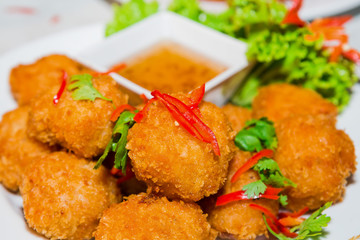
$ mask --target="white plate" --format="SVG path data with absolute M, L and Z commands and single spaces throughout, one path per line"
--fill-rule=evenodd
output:
M 303 6 L 301 10 L 300 11 L 300 17 L 307 20 L 317 18 L 335 15 L 340 14 L 346 11 L 348 11 L 359 6 L 360 6 L 360 0 L 304 0 Z
M 0 57 L 0 115 L 16 107 L 16 105 L 9 91 L 8 76 L 11 68 L 20 63 L 29 63 L 42 56 L 53 53 L 63 53 L 69 55 L 74 55 L 102 39 L 104 30 L 103 24 L 99 24 L 60 33 L 26 45 L 13 51 L 6 53 Z M 332 217 L 332 221 L 327 229 L 329 233 L 325 238 L 331 240 L 348 239 L 353 236 L 360 234 L 360 209 L 359 205 L 360 193 L 360 182 L 359 173 L 356 173 L 353 179 L 353 183 L 349 185 L 343 202 L 334 206 L 326 211 Z M 28 229 L 24 220 L 21 209 L 21 197 L 9 193 L 2 187 L 0 187 L 0 225 L 1 239 L 8 240 L 27 240 L 44 239 Z M 351 103 L 345 111 L 339 118 L 338 125 L 340 129 L 345 129 L 353 140 L 357 149 L 357 155 L 360 155 L 360 113 L 359 109 L 360 103 L 360 86 L 356 85 L 354 93 Z

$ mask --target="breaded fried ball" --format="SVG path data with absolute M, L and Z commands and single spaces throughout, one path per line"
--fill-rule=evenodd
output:
M 19 65 L 13 68 L 10 74 L 10 85 L 13 96 L 20 106 L 29 104 L 32 99 L 53 87 L 59 86 L 61 82 L 62 70 L 65 70 L 70 76 L 76 74 L 90 73 L 93 71 L 81 64 L 67 57 L 68 56 L 54 54 L 42 58 L 31 64 L 25 65 Z
M 33 161 L 37 159 L 42 155 L 50 153 L 50 150 L 48 146 L 27 137 L 26 132 L 26 128 L 29 110 L 29 107 L 21 107 L 17 109 L 4 114 L 0 126 L 0 182 L 8 189 L 15 192 L 17 191 L 25 168 Z
M 210 226 L 206 220 L 206 215 L 203 214 L 199 206 L 194 203 L 185 203 L 181 201 L 170 201 L 163 197 L 161 198 L 145 194 L 131 195 L 127 200 L 119 204 L 113 206 L 104 212 L 99 225 L 95 234 L 95 240 L 163 240 L 167 239 L 176 240 L 208 240 L 210 236 Z
M 262 206 L 270 210 L 273 214 L 277 214 L 279 207 L 278 200 L 260 199 L 258 200 L 241 200 L 224 205 L 210 208 L 209 213 L 208 220 L 212 228 L 213 228 L 220 232 L 220 236 L 231 236 L 231 239 L 254 239 L 258 236 L 265 235 L 267 236 L 267 229 L 260 211 L 250 208 L 249 204 L 254 203 Z M 241 175 L 237 181 L 233 183 L 229 181 L 239 168 L 251 157 L 251 153 L 237 150 L 234 159 L 231 161 L 229 169 L 228 178 L 222 191 L 222 195 L 223 195 L 242 190 L 243 186 L 260 179 L 257 172 L 253 170 L 249 170 Z
M 224 106 L 223 105 L 222 109 L 227 117 L 232 127 L 235 132 L 239 132 L 241 130 L 245 127 L 246 122 L 252 119 L 252 113 L 250 109 L 245 108 L 236 106 L 231 104 L 228 104 Z
M 111 204 L 119 202 L 121 198 L 119 191 L 116 185 L 116 180 L 112 177 L 107 169 L 101 166 L 98 170 L 93 169 L 95 163 L 82 159 L 78 158 L 74 155 L 63 152 L 55 152 L 34 162 L 29 166 L 23 179 L 20 189 L 23 199 L 23 205 L 25 218 L 29 226 L 48 238 L 55 239 L 90 239 L 98 224 L 104 210 L 108 208 Z
M 356 171 L 356 167 L 354 148 L 352 141 L 344 132 L 335 128 L 335 123 L 333 119 L 327 116 L 320 115 L 316 116 L 305 115 L 285 119 L 277 124 L 276 128 L 276 132 L 278 139 L 278 147 L 275 154 L 275 158 L 284 176 L 288 178 L 297 184 L 297 188 L 291 188 L 287 190 L 288 200 L 289 203 L 287 207 L 292 210 L 298 210 L 306 206 L 312 209 L 316 209 L 330 201 L 336 202 L 341 201 L 345 190 L 346 178 Z
M 129 131 L 127 147 L 135 174 L 138 179 L 145 182 L 154 192 L 158 192 L 166 196 L 171 199 L 182 199 L 186 201 L 198 201 L 204 197 L 216 193 L 224 184 L 229 162 L 233 155 L 233 133 L 227 119 L 221 109 L 210 103 L 204 102 L 200 105 L 200 109 L 203 121 L 214 133 L 216 137 L 220 148 L 221 156 L 216 156 L 212 148 L 211 144 L 203 142 L 194 137 L 175 121 L 170 113 L 161 102 L 157 101 L 149 107 L 145 118 L 140 123 L 136 123 Z M 185 95 L 176 95 L 181 100 L 186 102 Z
M 297 115 L 316 115 L 321 114 L 328 115 L 335 118 L 337 115 L 337 110 L 336 106 L 325 99 L 313 90 L 307 89 L 293 85 L 284 83 L 277 84 L 273 84 L 260 88 L 258 95 L 254 99 L 252 105 L 254 118 L 258 119 L 262 117 L 266 117 L 270 120 L 276 122 L 285 118 Z
M 113 103 L 98 98 L 93 102 L 89 100 L 75 100 L 71 97 L 72 92 L 65 90 L 58 103 L 55 105 L 52 100 L 54 96 L 58 91 L 58 87 L 52 88 L 40 97 L 31 103 L 31 109 L 28 124 L 28 135 L 42 142 L 52 145 L 58 144 L 73 152 L 78 156 L 88 158 L 94 157 L 102 153 L 111 138 L 114 123 L 110 121 L 110 117 L 114 109 L 114 105 L 119 106 L 127 103 L 127 96 L 120 91 L 117 84 L 111 77 L 106 75 L 106 76 L 97 77 L 92 80 L 94 87 L 105 97 L 113 100 Z

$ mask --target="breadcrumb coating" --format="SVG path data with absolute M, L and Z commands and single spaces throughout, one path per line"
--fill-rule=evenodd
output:
M 8 189 L 15 192 L 17 191 L 26 167 L 32 162 L 37 159 L 42 155 L 50 153 L 50 148 L 46 145 L 30 138 L 26 134 L 27 122 L 29 110 L 29 107 L 20 107 L 3 115 L 0 125 L 0 182 Z
M 260 88 L 258 95 L 254 99 L 252 104 L 253 112 L 253 118 L 258 119 L 262 117 L 266 117 L 275 122 L 285 118 L 297 115 L 317 115 L 319 114 L 328 115 L 335 118 L 337 115 L 337 110 L 336 106 L 320 96 L 319 94 L 312 90 L 285 83 L 281 83 L 279 84 L 273 84 Z
M 120 91 L 118 85 L 111 77 L 106 75 L 106 76 L 97 77 L 92 80 L 94 87 L 104 96 L 113 100 L 113 103 L 97 98 L 94 102 L 87 100 L 74 100 L 68 90 L 65 90 L 58 103 L 55 105 L 52 100 L 58 90 L 59 86 L 50 89 L 40 97 L 32 102 L 31 107 L 28 124 L 28 135 L 42 142 L 52 145 L 58 144 L 71 151 L 80 157 L 91 158 L 102 154 L 111 137 L 114 123 L 110 121 L 110 117 L 114 109 L 114 105 L 119 106 L 127 103 L 128 97 Z
M 53 54 L 42 58 L 31 64 L 25 65 L 21 64 L 13 68 L 10 74 L 10 85 L 13 96 L 20 106 L 29 104 L 33 98 L 39 96 L 50 88 L 58 86 L 61 81 L 62 71 L 63 69 L 70 75 L 88 73 L 94 72 L 92 70 L 64 55 Z
M 315 116 L 305 115 L 285 119 L 276 125 L 276 132 L 278 139 L 278 147 L 275 153 L 275 158 L 284 176 L 288 178 L 297 184 L 297 188 L 289 188 L 286 192 L 288 196 L 288 208 L 292 210 L 298 210 L 306 206 L 312 209 L 317 209 L 327 202 L 331 201 L 336 202 L 341 201 L 345 190 L 346 178 L 355 172 L 356 166 L 354 147 L 350 138 L 343 131 L 335 129 L 335 122 L 331 117 L 322 115 Z
M 202 213 L 200 207 L 194 203 L 185 203 L 181 201 L 170 201 L 163 197 L 160 198 L 142 193 L 144 194 L 132 195 L 125 201 L 119 204 L 113 206 L 105 211 L 95 234 L 95 240 L 164 240 L 168 239 L 175 240 L 210 240 L 210 226 L 206 220 L 206 215 Z
M 203 102 L 200 107 L 203 122 L 214 132 L 220 147 L 221 156 L 216 156 L 213 151 L 211 144 L 203 142 L 194 137 L 175 121 L 169 112 L 161 102 L 157 101 L 150 106 L 145 118 L 140 123 L 136 123 L 129 131 L 127 147 L 135 175 L 139 180 L 143 181 L 150 187 L 152 191 L 160 193 L 171 199 L 181 199 L 187 201 L 198 201 L 204 197 L 216 193 L 223 185 L 225 181 L 229 162 L 233 155 L 234 144 L 233 139 L 234 134 L 227 119 L 221 109 L 210 103 Z M 177 95 L 175 96 L 186 103 L 186 95 Z
M 121 196 L 116 185 L 116 181 L 104 167 L 94 170 L 94 163 L 83 159 L 78 158 L 74 155 L 63 152 L 55 152 L 32 163 L 27 169 L 22 182 L 20 189 L 23 199 L 23 205 L 25 218 L 29 226 L 48 238 L 53 239 L 90 239 L 98 224 L 104 210 L 108 208 L 111 204 L 121 201 Z
M 231 104 L 228 104 L 224 106 L 223 105 L 222 109 L 227 117 L 231 125 L 231 126 L 235 132 L 239 132 L 241 130 L 245 127 L 246 122 L 252 119 L 252 111 L 249 109 L 241 107 L 236 106 Z

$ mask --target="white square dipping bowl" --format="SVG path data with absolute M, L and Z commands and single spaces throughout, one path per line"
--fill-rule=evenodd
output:
M 205 57 L 226 67 L 226 70 L 222 72 L 206 83 L 206 90 L 204 99 L 213 103 L 219 106 L 225 104 L 237 88 L 241 82 L 241 71 L 249 65 L 246 56 L 247 45 L 243 42 L 221 33 L 174 13 L 166 11 L 162 11 L 147 18 L 109 37 L 103 41 L 79 54 L 76 58 L 83 63 L 97 71 L 105 72 L 113 66 L 122 62 L 136 55 L 141 55 L 142 51 L 146 50 L 160 42 L 169 41 L 179 44 Z M 144 94 L 150 99 L 152 92 L 113 72 L 111 76 L 121 85 L 130 91 L 139 95 Z

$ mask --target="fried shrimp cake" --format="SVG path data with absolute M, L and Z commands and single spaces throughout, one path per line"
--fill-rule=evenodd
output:
M 110 117 L 114 109 L 114 105 L 119 106 L 127 103 L 128 96 L 121 92 L 116 82 L 109 76 L 96 77 L 92 80 L 94 87 L 105 97 L 113 100 L 114 103 L 98 98 L 94 101 L 84 100 L 75 100 L 71 97 L 72 92 L 65 90 L 56 106 L 52 100 L 54 96 L 58 91 L 58 87 L 52 88 L 43 95 L 32 102 L 31 107 L 28 124 L 28 135 L 42 142 L 52 145 L 58 144 L 73 152 L 78 156 L 88 158 L 94 157 L 102 153 L 111 138 L 114 123 L 110 121 Z
M 255 98 L 252 105 L 254 118 L 258 119 L 262 117 L 266 117 L 270 120 L 276 122 L 285 118 L 297 115 L 315 115 L 322 114 L 331 116 L 335 118 L 337 115 L 337 110 L 336 106 L 320 96 L 319 94 L 312 90 L 285 83 L 275 84 L 260 88 L 258 95 Z
M 206 215 L 203 214 L 199 206 L 194 203 L 185 203 L 181 201 L 170 201 L 163 197 L 161 198 L 145 194 L 131 195 L 127 200 L 119 204 L 113 206 L 105 211 L 95 234 L 95 240 L 163 240 L 167 239 L 178 240 L 208 240 L 210 237 L 210 226 L 206 220 Z
M 104 167 L 94 170 L 94 163 L 83 159 L 78 158 L 74 155 L 63 152 L 55 152 L 32 163 L 28 168 L 22 182 L 20 189 L 23 199 L 23 205 L 25 218 L 29 226 L 48 238 L 55 239 L 90 239 L 98 224 L 104 210 L 108 208 L 111 204 L 119 202 L 121 197 L 118 189 L 116 185 L 116 181 Z
M 42 58 L 31 64 L 25 65 L 19 65 L 13 68 L 10 74 L 10 85 L 12 93 L 14 97 L 20 106 L 29 104 L 32 99 L 45 92 L 50 88 L 58 86 L 61 82 L 62 71 L 65 70 L 70 76 L 76 74 L 91 73 L 92 70 L 77 62 L 67 57 L 68 56 L 54 54 Z
M 231 104 L 228 104 L 224 106 L 223 105 L 222 109 L 227 117 L 234 131 L 238 132 L 244 128 L 246 122 L 252 119 L 252 111 L 246 108 L 236 106 Z
M 17 191 L 25 168 L 32 162 L 44 154 L 50 153 L 50 150 L 48 146 L 27 137 L 26 132 L 26 128 L 29 110 L 29 107 L 22 107 L 4 114 L 0 126 L 0 182 L 8 189 L 15 192 Z
M 202 120 L 214 133 L 216 137 L 220 148 L 221 156 L 216 156 L 212 148 L 211 144 L 203 142 L 194 137 L 175 121 L 171 114 L 161 102 L 157 101 L 149 106 L 146 116 L 140 123 L 136 123 L 129 131 L 127 147 L 135 174 L 138 179 L 145 182 L 153 191 L 163 194 L 171 199 L 182 199 L 188 201 L 198 201 L 204 197 L 216 193 L 224 184 L 227 172 L 229 162 L 233 155 L 233 133 L 227 119 L 221 109 L 210 103 L 203 102 L 200 106 Z M 185 102 L 186 98 L 182 95 L 175 96 Z
M 262 216 L 262 213 L 249 207 L 249 204 L 253 203 L 258 204 L 270 210 L 273 214 L 277 214 L 279 207 L 278 201 L 265 199 L 260 199 L 258 200 L 241 200 L 224 205 L 210 208 L 208 212 L 208 220 L 212 227 L 220 233 L 220 236 L 224 236 L 231 237 L 231 239 L 254 239 L 258 236 L 265 235 L 267 236 L 267 229 Z M 251 153 L 237 150 L 234 159 L 231 161 L 229 169 L 228 178 L 222 191 L 223 195 L 242 190 L 243 186 L 260 179 L 257 172 L 253 170 L 249 170 L 241 175 L 237 181 L 233 183 L 229 181 L 239 168 L 251 157 Z
M 352 141 L 344 132 L 335 128 L 335 123 L 333 119 L 323 115 L 313 116 L 308 115 L 288 118 L 278 123 L 276 127 L 276 132 L 278 139 L 278 147 L 274 157 L 284 175 L 298 185 L 296 188 L 291 188 L 286 191 L 289 203 L 287 207 L 292 210 L 298 210 L 306 206 L 312 209 L 317 209 L 325 203 L 331 201 L 335 202 L 341 201 L 345 190 L 346 178 L 356 171 L 356 166 L 354 148 Z

